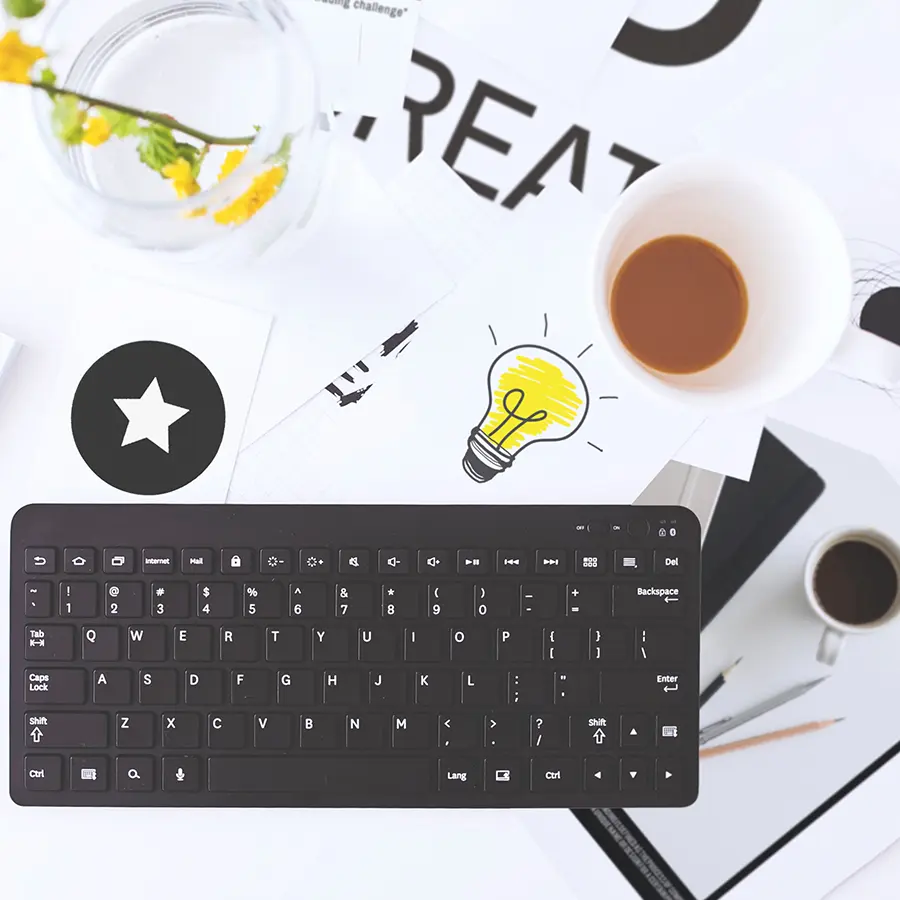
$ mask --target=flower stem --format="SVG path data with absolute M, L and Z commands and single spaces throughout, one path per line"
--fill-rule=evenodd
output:
M 90 107 L 104 108 L 166 127 L 200 141 L 205 145 L 234 146 L 248 146 L 254 142 L 256 135 L 245 137 L 221 137 L 209 134 L 185 125 L 166 115 L 141 110 L 114 102 L 99 99 L 78 92 L 48 84 L 33 81 L 28 84 L 33 88 L 44 91 L 50 96 L 66 96 L 73 97 L 85 103 Z

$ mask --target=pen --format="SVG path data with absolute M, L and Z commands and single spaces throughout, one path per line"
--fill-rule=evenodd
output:
M 710 700 L 724 685 L 728 678 L 741 661 L 742 657 L 736 660 L 733 664 L 717 676 L 700 694 L 700 707 Z
M 701 750 L 700 757 L 706 758 L 731 752 L 816 731 L 826 728 L 845 720 L 842 718 L 808 723 L 779 730 Z

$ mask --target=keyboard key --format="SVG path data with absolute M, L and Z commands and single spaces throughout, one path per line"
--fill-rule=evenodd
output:
M 108 787 L 108 761 L 106 757 L 96 756 L 73 756 L 70 760 L 70 775 L 69 786 L 72 791 L 106 791 Z
M 617 722 L 615 718 L 600 714 L 581 714 L 569 716 L 570 744 L 572 748 L 587 752 L 602 752 L 608 749 L 614 751 L 618 746 Z
M 63 571 L 67 574 L 89 575 L 94 574 L 96 567 L 96 556 L 94 548 L 82 547 L 66 547 L 64 551 L 64 564 Z
M 95 669 L 92 675 L 92 700 L 95 705 L 126 706 L 132 703 L 132 673 L 126 669 Z
M 120 657 L 120 631 L 118 626 L 82 626 L 82 659 L 91 662 L 105 662 L 118 661 Z
M 291 747 L 293 739 L 293 717 L 286 713 L 268 713 L 253 715 L 254 741 L 255 749 L 274 750 L 286 750 Z
M 326 705 L 344 706 L 357 705 L 361 702 L 362 691 L 360 673 L 354 670 L 326 670 L 322 675 L 322 702 Z
M 115 766 L 116 772 L 116 790 L 120 792 L 150 792 L 154 790 L 154 770 L 155 762 L 152 757 L 122 756 L 116 758 Z
M 58 712 L 26 712 L 24 718 L 25 746 L 31 748 L 105 748 L 108 743 L 108 725 L 106 713 Z
M 228 583 L 198 583 L 197 588 L 197 617 L 202 618 L 231 618 L 235 616 L 236 610 L 236 588 L 234 584 Z
M 59 588 L 59 616 L 65 618 L 96 618 L 98 606 L 98 585 L 93 582 L 61 582 Z
M 454 675 L 448 670 L 434 670 L 430 671 L 417 671 L 415 675 L 415 702 L 417 706 L 445 707 L 451 705 L 454 700 Z
M 234 757 L 210 757 L 208 773 L 210 792 L 238 793 L 243 792 L 287 794 L 332 791 L 339 795 L 377 795 L 389 797 L 393 794 L 420 794 L 434 788 L 433 778 L 429 774 L 432 764 L 431 760 L 405 757 L 396 759 L 356 757 L 348 758 Z
M 314 704 L 316 699 L 315 673 L 310 670 L 298 670 L 278 670 L 277 675 L 277 701 L 278 705 L 302 707 Z
M 372 670 L 368 674 L 369 695 L 368 699 L 370 704 L 375 705 L 401 708 L 406 706 L 408 701 L 407 678 L 407 673 L 400 670 Z
M 388 715 L 372 714 L 348 715 L 346 719 L 346 746 L 348 750 L 378 750 L 388 746 L 388 739 L 391 723 Z
M 404 575 L 409 573 L 410 567 L 409 551 L 404 549 L 392 549 L 380 549 L 378 552 L 378 571 L 381 574 L 392 575 Z
M 472 626 L 463 628 L 451 628 L 449 633 L 450 641 L 450 659 L 454 662 L 473 662 L 478 663 L 491 661 L 494 657 L 494 650 L 491 631 L 486 627 Z
M 457 572 L 462 575 L 473 575 L 486 574 L 490 572 L 490 555 L 488 551 L 476 549 L 462 549 L 457 552 Z
M 190 589 L 188 584 L 183 582 L 153 582 L 151 586 L 151 613 L 152 617 L 177 618 L 187 618 L 190 614 Z
M 616 758 L 601 756 L 591 756 L 585 759 L 584 768 L 584 790 L 589 791 L 601 791 L 606 792 L 619 790 L 618 766 Z
M 620 790 L 639 791 L 652 790 L 654 786 L 654 771 L 653 760 L 640 757 L 629 757 L 621 760 L 620 767 Z
M 689 692 L 682 687 L 683 678 L 680 674 L 658 670 L 639 672 L 627 670 L 611 670 L 603 674 L 603 697 L 604 703 L 626 706 L 663 707 L 679 706 L 690 702 Z
M 644 551 L 634 550 L 614 550 L 614 570 L 617 575 L 638 575 L 643 574 L 646 570 L 646 563 Z
M 575 551 L 575 573 L 591 575 L 604 574 L 606 567 L 606 551 L 602 549 L 583 549 Z
M 500 758 L 494 758 L 486 760 L 484 766 L 484 787 L 486 791 L 493 793 L 507 793 L 512 794 L 523 789 L 525 782 L 524 776 L 525 768 L 523 760 L 513 757 L 504 759 Z
M 191 749 L 200 747 L 200 717 L 194 713 L 167 713 L 162 714 L 161 721 L 162 747 L 168 749 Z
M 175 572 L 175 556 L 174 551 L 170 548 L 143 548 L 141 556 L 141 571 L 145 574 L 171 574 Z
M 433 722 L 431 716 L 423 714 L 405 714 L 392 716 L 392 745 L 394 749 L 409 750 L 426 750 L 432 746 Z
M 58 756 L 32 755 L 27 755 L 24 760 L 24 784 L 27 791 L 38 791 L 54 792 L 62 790 L 62 758 Z
M 649 625 L 645 627 L 640 627 L 635 630 L 635 660 L 639 663 L 679 663 L 685 660 L 686 654 L 685 631 L 676 629 Z
M 679 587 L 669 583 L 656 585 L 644 584 L 616 584 L 613 589 L 613 617 L 651 618 L 683 616 L 684 604 Z
M 127 649 L 128 659 L 132 661 L 145 662 L 160 662 L 166 660 L 166 627 L 161 625 L 135 625 L 126 627 Z
M 506 675 L 502 670 L 469 670 L 461 673 L 461 701 L 463 705 L 471 707 L 492 707 L 501 705 L 504 700 Z
M 661 575 L 669 575 L 682 574 L 685 570 L 685 561 L 683 555 L 677 551 L 666 551 L 656 550 L 654 553 L 654 573 Z
M 339 551 L 339 560 L 338 573 L 344 575 L 365 575 L 370 573 L 370 554 L 369 550 L 356 548 L 350 549 L 343 549 Z
M 231 694 L 230 698 L 233 705 L 254 705 L 259 706 L 268 704 L 270 700 L 272 673 L 265 669 L 245 669 L 231 671 Z
M 568 748 L 569 744 L 569 724 L 568 717 L 555 713 L 530 716 L 530 746 L 537 750 L 548 750 L 552 751 Z
M 585 659 L 587 633 L 584 629 L 568 628 L 543 628 L 543 658 L 548 661 L 565 662 L 577 662 Z
M 208 720 L 207 741 L 209 748 L 214 750 L 237 749 L 243 749 L 247 744 L 247 727 L 245 714 L 240 713 L 224 713 L 220 714 L 208 714 Z
M 260 647 L 259 632 L 255 626 L 221 626 L 219 640 L 219 657 L 224 662 L 256 662 L 260 657 Z
M 451 554 L 445 550 L 429 550 L 419 550 L 417 555 L 418 561 L 418 573 L 424 575 L 443 575 L 450 574 L 452 570 L 451 565 Z
M 191 756 L 181 757 L 162 757 L 162 786 L 164 791 L 171 792 L 195 792 L 201 789 L 201 764 L 199 758 Z
M 169 706 L 177 703 L 179 694 L 178 673 L 175 669 L 141 669 L 138 678 L 138 689 L 139 701 L 140 705 L 148 705 Z
M 52 584 L 48 582 L 30 581 L 25 583 L 25 613 L 27 618 L 41 618 L 50 617 L 52 613 Z
M 556 705 L 571 707 L 590 707 L 600 703 L 600 674 L 591 671 L 557 671 L 554 675 L 554 700 Z
M 535 573 L 545 575 L 562 574 L 566 572 L 566 551 L 560 550 L 542 550 L 540 549 L 535 552 Z
M 653 718 L 647 714 L 635 713 L 621 715 L 620 732 L 621 736 L 621 747 L 631 749 L 642 749 L 653 746 L 654 737 L 653 730 Z
M 327 589 L 325 584 L 320 583 L 299 584 L 295 583 L 290 585 L 290 593 L 289 612 L 290 616 L 313 618 L 324 618 L 327 614 Z
M 47 668 L 49 669 L 25 669 L 25 702 L 29 704 L 70 705 L 84 704 L 86 697 L 86 673 L 80 669 Z
M 235 574 L 250 574 L 253 570 L 253 551 L 247 548 L 225 548 L 221 551 L 220 558 L 220 569 L 222 573 L 226 575 Z
M 74 646 L 75 634 L 73 626 L 61 625 L 33 625 L 25 627 L 24 646 L 24 656 L 25 660 L 44 661 L 69 661 L 74 659 Z
M 301 627 L 289 626 L 282 626 L 278 627 L 267 627 L 266 632 L 266 660 L 272 662 L 300 662 L 305 658 L 304 649 L 306 638 L 305 630 Z
M 413 628 L 404 628 L 404 659 L 408 662 L 440 662 L 443 658 L 442 648 L 445 642 L 445 633 L 443 629 L 433 626 L 421 626 Z
M 519 749 L 527 745 L 528 739 L 528 720 L 519 713 L 501 713 L 497 712 L 484 716 L 484 747 L 495 750 Z
M 386 618 L 418 618 L 421 614 L 419 589 L 417 585 L 406 583 L 390 583 L 382 586 L 381 615 Z
M 223 672 L 218 670 L 202 668 L 204 669 L 186 670 L 184 674 L 184 703 L 190 706 L 218 706 L 223 704 L 225 698 Z
M 483 726 L 481 715 L 466 713 L 454 713 L 440 716 L 438 722 L 438 746 L 444 750 L 471 749 L 481 747 Z
M 522 616 L 528 618 L 552 618 L 558 615 L 559 596 L 557 585 L 550 583 L 533 583 L 531 584 L 523 584 L 520 589 L 520 611 Z
M 467 600 L 468 592 L 462 583 L 440 583 L 428 585 L 428 615 L 432 618 L 464 618 L 467 614 Z
M 207 548 L 186 548 L 181 550 L 181 570 L 182 574 L 202 575 L 212 575 L 214 571 L 214 555 L 212 550 Z
M 323 750 L 339 748 L 343 744 L 344 732 L 343 728 L 344 717 L 338 714 L 330 713 L 310 713 L 300 716 L 299 744 L 302 749 Z
M 474 594 L 474 613 L 476 617 L 493 618 L 510 618 L 518 614 L 518 593 L 515 585 L 508 583 L 483 583 L 475 585 Z
M 350 660 L 350 633 L 349 628 L 334 626 L 312 628 L 312 659 L 317 662 L 345 662 Z
M 366 583 L 359 583 L 355 584 L 339 584 L 335 586 L 334 616 L 338 618 L 372 618 L 374 614 L 374 598 L 373 585 Z
M 584 583 L 567 584 L 566 593 L 566 617 L 586 619 L 609 618 L 611 613 L 610 589 L 608 585 Z
M 581 787 L 581 765 L 580 760 L 573 758 L 536 758 L 531 760 L 531 791 L 536 792 L 563 793 L 578 793 Z
M 675 752 L 688 744 L 690 731 L 685 724 L 685 720 L 677 714 L 667 713 L 656 717 L 655 744 L 666 752 Z M 696 724 L 692 731 L 697 732 Z
M 116 747 L 126 749 L 149 749 L 154 747 L 155 725 L 155 715 L 147 712 L 128 713 L 120 713 L 116 715 L 116 736 L 115 743 Z
M 511 625 L 507 628 L 499 628 L 496 633 L 497 647 L 497 659 L 502 663 L 531 662 L 539 658 L 540 654 L 539 644 L 540 636 L 532 627 Z
M 178 662 L 207 662 L 213 660 L 213 631 L 209 626 L 178 626 L 173 627 L 173 650 L 174 660 Z
M 57 570 L 57 552 L 55 548 L 49 547 L 27 547 L 25 553 L 25 557 L 24 570 L 26 574 L 37 574 L 41 575 L 50 574 L 55 574 Z
M 302 574 L 329 574 L 331 570 L 331 554 L 330 550 L 318 548 L 312 549 L 301 549 L 299 555 L 299 572 Z
M 259 570 L 260 574 L 290 574 L 292 570 L 291 559 L 292 553 L 289 549 L 271 548 L 264 548 L 259 551 Z
M 527 554 L 522 551 L 512 550 L 498 550 L 496 554 L 496 570 L 498 574 L 505 574 L 509 575 L 520 574 L 527 574 L 528 569 L 527 558 Z
M 144 585 L 140 582 L 119 582 L 115 583 L 107 582 L 104 589 L 105 597 L 105 615 L 109 618 L 141 618 L 144 613 L 143 595 Z
M 483 786 L 483 760 L 476 758 L 460 759 L 450 758 L 440 760 L 439 771 L 439 789 L 443 792 L 451 792 L 464 793 L 481 791 Z
M 589 629 L 589 659 L 595 662 L 601 662 L 605 664 L 631 663 L 633 659 L 633 646 L 634 638 L 631 629 L 615 626 L 606 626 Z
M 134 574 L 135 568 L 135 554 L 132 548 L 113 547 L 103 549 L 103 573 L 113 575 L 130 575 Z
M 683 791 L 683 764 L 681 759 L 666 758 L 656 760 L 655 781 L 655 789 L 663 795 L 670 795 L 679 796 Z
M 525 708 L 546 706 L 550 704 L 553 696 L 552 673 L 539 670 L 527 670 L 511 671 L 508 676 L 508 700 L 510 704 Z
M 248 583 L 243 585 L 243 616 L 249 618 L 277 619 L 283 615 L 284 601 L 284 593 L 282 585 L 276 582 L 266 583 Z
M 399 634 L 393 629 L 382 627 L 374 628 L 360 628 L 358 634 L 358 659 L 363 662 L 391 662 L 400 659 Z

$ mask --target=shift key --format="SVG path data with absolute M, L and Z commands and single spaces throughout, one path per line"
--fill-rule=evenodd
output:
M 616 584 L 613 589 L 613 615 L 618 618 L 629 617 L 677 617 L 683 615 L 685 600 L 679 587 L 671 584 Z
M 43 713 L 29 712 L 24 715 L 25 738 L 26 748 L 105 748 L 108 744 L 108 725 L 106 713 L 71 713 L 49 712 Z
M 660 669 L 650 671 L 610 670 L 603 673 L 602 682 L 602 700 L 603 704 L 630 706 L 643 706 L 659 708 L 682 704 L 690 697 L 683 676 L 676 672 Z M 693 701 L 696 703 L 696 692 Z

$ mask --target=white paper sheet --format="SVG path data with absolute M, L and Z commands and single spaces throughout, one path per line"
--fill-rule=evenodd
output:
M 206 298 L 109 273 L 94 272 L 104 287 L 97 289 L 89 279 L 79 279 L 72 285 L 68 308 L 73 337 L 58 349 L 58 374 L 54 390 L 43 401 L 41 438 L 35 445 L 52 449 L 52 465 L 44 465 L 33 481 L 31 502 L 222 502 L 226 497 L 271 323 L 270 316 L 256 311 L 230 306 Z M 102 356 L 113 349 L 137 341 L 158 341 L 173 344 L 193 354 L 210 370 L 219 385 L 225 405 L 225 427 L 218 453 L 203 473 L 182 488 L 163 495 L 138 497 L 111 487 L 91 471 L 80 456 L 72 436 L 72 399 L 84 373 Z M 160 385 L 165 399 L 167 373 L 159 373 Z
M 701 426 L 678 451 L 673 458 L 676 462 L 746 481 L 750 479 L 766 417 L 761 413 L 736 413 L 707 419 Z

